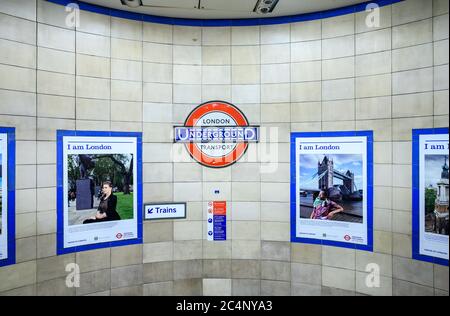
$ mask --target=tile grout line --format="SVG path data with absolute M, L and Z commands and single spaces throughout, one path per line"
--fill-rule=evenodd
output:
M 356 68 L 357 67 L 356 62 L 356 54 L 357 48 L 356 33 L 357 27 L 356 20 L 356 16 L 354 13 L 353 18 L 353 28 L 354 35 L 353 50 L 353 68 L 354 66 L 353 73 L 353 84 L 354 88 L 353 95 L 353 113 L 354 129 L 356 132 L 357 128 L 357 123 L 356 119 L 357 115 L 356 110 L 357 85 Z M 355 255 L 354 258 L 354 262 L 355 272 L 354 276 L 355 288 L 355 296 L 357 293 L 357 252 L 358 251 L 354 250 Z M 372 230 L 373 232 L 373 227 Z
M 432 52 L 432 72 L 433 74 L 432 79 L 433 99 L 432 103 L 433 107 L 432 111 L 433 119 L 433 128 L 437 128 L 435 113 L 435 91 L 434 93 L 436 83 L 435 74 L 436 76 L 435 55 L 435 37 L 434 39 L 435 33 L 435 25 L 434 20 L 435 22 L 434 11 L 434 1 L 431 1 L 431 10 L 432 14 L 431 21 L 431 32 L 432 36 L 431 40 L 432 42 L 431 46 Z M 432 283 L 433 285 L 433 294 L 436 295 L 435 281 L 436 265 L 433 263 L 432 267 L 433 275 Z
M 172 109 L 171 107 L 172 115 L 172 125 L 175 116 L 174 99 L 174 77 L 175 73 L 174 60 L 175 47 L 174 43 L 175 33 L 175 28 L 173 25 L 171 28 L 171 37 L 172 35 L 171 44 L 171 55 L 172 53 L 171 59 L 172 65 L 171 88 L 171 97 Z M 172 233 L 172 264 L 171 262 L 172 270 L 172 294 L 175 294 L 175 266 L 174 262 L 175 256 L 175 221 L 171 221 Z M 171 188 L 172 200 L 175 201 L 175 163 L 174 158 L 175 150 L 175 146 L 173 143 L 172 148 L 172 181 Z
M 390 101 L 391 105 L 390 108 L 391 111 L 390 115 L 390 119 L 392 123 L 393 121 L 394 112 L 393 105 L 393 100 L 394 100 L 392 83 L 393 73 L 393 48 L 394 44 L 393 33 L 394 32 L 393 21 L 392 7 L 390 7 L 390 43 L 391 49 L 390 53 L 391 63 L 390 67 L 391 75 L 391 85 L 390 89 L 391 91 Z M 390 234 L 391 242 L 391 255 L 392 283 L 391 287 L 392 295 L 394 292 L 394 271 L 395 267 L 394 262 L 394 231 L 393 227 L 394 217 L 394 212 L 393 207 L 394 201 L 393 194 L 391 196 L 391 230 Z M 394 154 L 394 145 L 393 141 L 394 137 L 393 138 L 394 130 L 393 125 L 391 122 L 390 127 L 390 131 L 391 135 L 390 138 L 392 151 L 391 154 L 391 165 L 394 166 L 395 155 Z M 394 176 L 393 171 L 392 171 L 391 175 Z M 393 193 L 393 187 L 393 185 L 391 189 Z
M 113 130 L 112 129 L 112 105 L 111 107 L 112 101 L 111 102 L 112 97 L 112 88 L 111 84 L 112 80 L 111 81 L 112 75 L 112 18 L 110 17 L 108 18 L 109 24 L 109 131 Z M 112 278 L 113 280 L 112 263 L 112 251 L 110 247 L 109 256 L 109 265 L 110 289 L 109 296 L 113 296 L 113 285 Z
M 36 98 L 35 103 L 35 113 L 36 117 L 35 121 L 36 127 L 36 132 L 35 136 L 36 142 L 36 151 L 38 144 L 37 129 L 38 123 L 38 79 L 37 75 L 38 63 L 38 56 L 39 52 L 38 45 L 38 0 L 35 0 L 35 15 L 36 21 L 34 21 L 35 29 L 35 52 L 36 56 L 35 67 L 36 67 L 35 74 L 36 81 L 35 84 L 35 88 L 36 92 L 35 97 Z M 38 285 L 37 287 L 38 279 L 38 271 L 37 267 L 38 257 L 39 242 L 38 241 L 39 237 L 38 232 L 38 216 L 37 203 L 38 197 L 37 188 L 36 188 L 35 193 L 35 197 L 36 205 L 35 207 L 36 211 L 35 216 L 36 224 L 35 222 L 36 236 L 36 273 L 35 277 L 36 283 L 35 285 L 36 295 L 38 294 Z M 36 186 L 37 187 L 38 171 L 37 173 L 38 158 L 36 154 Z
M 259 115 L 260 119 L 259 120 L 262 127 L 263 108 L 262 97 L 262 88 L 261 90 L 263 78 L 262 70 L 263 66 L 262 61 L 263 54 L 262 37 L 263 26 L 258 26 L 259 44 L 258 42 L 259 48 L 259 84 L 258 82 L 259 88 Z M 263 288 L 262 271 L 262 234 L 261 229 L 262 221 L 260 218 L 260 230 L 259 253 L 259 259 L 258 257 L 259 263 L 259 295 L 262 295 Z M 262 186 L 261 183 L 259 184 L 260 194 L 259 192 L 261 202 L 261 190 Z M 262 149 L 260 146 L 259 151 L 259 156 L 261 156 Z M 266 136 L 268 131 L 266 130 Z

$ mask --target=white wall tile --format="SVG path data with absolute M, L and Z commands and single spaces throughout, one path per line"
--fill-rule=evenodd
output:
M 36 2 L 27 0 L 20 0 L 12 1 L 7 0 L 0 2 L 0 12 L 11 15 L 34 21 L 36 20 Z
M 36 68 L 36 47 L 31 45 L 25 44 L 20 43 L 12 41 L 0 39 L 0 63 L 5 64 L 24 67 L 29 68 Z
M 38 28 L 37 42 L 38 46 L 50 48 L 63 50 L 73 52 L 75 51 L 75 32 L 71 30 L 68 30 L 57 27 L 52 26 L 38 23 Z
M 0 38 L 7 39 L 29 44 L 34 45 L 36 44 L 36 23 L 26 20 L 18 18 L 8 15 L 0 13 Z

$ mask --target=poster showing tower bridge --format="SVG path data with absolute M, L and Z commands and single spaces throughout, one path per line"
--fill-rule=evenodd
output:
M 300 217 L 308 219 L 322 219 L 346 222 L 363 223 L 363 195 L 364 197 L 362 173 L 363 159 L 362 155 L 343 154 L 331 155 L 300 154 Z M 319 214 L 314 214 L 315 209 L 320 202 L 328 200 L 337 204 L 335 207 L 341 206 L 342 210 L 333 214 L 321 214 L 325 216 L 318 217 Z
M 291 193 L 292 240 L 296 242 L 317 243 L 372 251 L 373 201 L 373 132 L 332 132 L 330 133 L 296 133 L 292 134 L 291 147 L 292 170 Z

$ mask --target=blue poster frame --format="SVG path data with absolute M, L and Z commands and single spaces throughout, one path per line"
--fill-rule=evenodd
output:
M 8 237 L 7 235 L 8 243 L 7 249 L 8 251 L 8 256 L 6 259 L 0 260 L 0 267 L 16 264 L 16 244 L 15 235 L 16 231 L 15 212 L 16 203 L 15 198 L 16 193 L 15 192 L 16 174 L 15 176 L 16 166 L 16 149 L 15 128 L 11 127 L 0 127 L 0 133 L 7 134 L 8 141 L 7 145 L 8 157 L 7 165 L 8 175 L 7 191 L 8 203 L 7 208 L 8 220 L 6 224 L 8 225 Z
M 420 136 L 425 135 L 445 134 L 449 134 L 449 128 L 431 128 L 427 129 L 413 129 L 412 134 L 412 226 L 412 258 L 415 260 L 431 263 L 449 267 L 449 260 L 447 260 L 426 255 L 420 254 Z
M 345 131 L 343 132 L 297 132 L 291 133 L 291 182 L 290 193 L 291 199 L 290 203 L 291 211 L 291 242 L 296 243 L 302 243 L 345 248 L 373 252 L 373 213 L 374 205 L 373 196 L 374 198 L 373 175 L 374 165 L 373 146 L 374 140 L 373 135 L 373 131 Z M 297 182 L 296 175 L 296 138 L 319 138 L 321 137 L 328 138 L 351 137 L 367 137 L 367 184 L 368 188 L 367 193 L 367 245 L 325 240 L 321 239 L 303 238 L 296 236 L 297 219 L 296 214 L 296 201 L 297 197 L 296 192 L 296 186 Z
M 374 0 L 352 5 L 348 5 L 343 7 L 324 11 L 294 15 L 277 17 L 255 18 L 233 19 L 199 19 L 175 18 L 136 13 L 124 10 L 114 9 L 93 4 L 78 0 L 45 0 L 56 4 L 67 6 L 69 4 L 77 4 L 81 10 L 109 16 L 137 21 L 181 26 L 204 27 L 232 27 L 249 26 L 272 25 L 292 23 L 310 21 L 334 17 L 361 12 L 366 10 L 367 5 L 371 4 L 375 4 L 382 7 L 405 1 L 406 0 Z
M 57 256 L 70 253 L 86 251 L 97 249 L 117 247 L 130 245 L 143 244 L 143 174 L 142 167 L 143 163 L 142 152 L 142 133 L 138 132 L 119 132 L 97 131 L 81 131 L 57 130 Z M 68 136 L 95 137 L 132 137 L 137 139 L 137 177 L 136 181 L 137 185 L 137 228 L 138 234 L 137 238 L 133 239 L 109 242 L 66 248 L 64 246 L 64 206 L 63 159 L 63 139 Z

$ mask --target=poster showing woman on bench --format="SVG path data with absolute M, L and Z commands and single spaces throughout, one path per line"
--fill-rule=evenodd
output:
M 351 132 L 349 133 L 301 133 L 293 134 L 292 145 L 293 150 L 292 155 L 294 165 L 292 195 L 292 217 L 295 223 L 293 240 L 347 247 L 358 247 L 362 249 L 370 250 L 372 239 L 372 179 L 371 175 L 373 166 L 371 154 L 372 138 L 372 132 Z
M 97 133 L 77 132 L 75 136 L 70 136 L 61 131 L 59 135 L 58 149 L 62 159 L 58 166 L 58 175 L 62 185 L 58 195 L 58 227 L 61 231 L 58 247 L 61 252 L 76 248 L 79 252 L 81 247 L 90 245 L 103 246 L 109 246 L 115 242 L 135 242 L 139 240 L 139 226 L 142 221 L 140 209 L 142 194 L 140 174 L 141 166 L 139 134 L 127 133 L 113 133 L 109 136 L 97 136 Z

